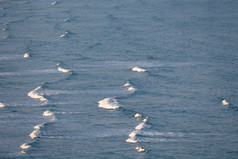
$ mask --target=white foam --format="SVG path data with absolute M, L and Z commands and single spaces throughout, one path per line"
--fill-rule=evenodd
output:
M 98 106 L 99 107 L 106 109 L 116 109 L 120 107 L 116 99 L 112 98 L 106 98 L 98 102 L 99 103 Z
M 226 106 L 230 104 L 224 99 L 225 100 L 222 100 L 221 104 L 222 102 L 222 105 Z
M 40 124 L 36 125 L 35 124 L 34 129 L 39 130 L 43 127 L 44 127 L 45 123 Z
M 132 67 L 132 71 L 141 72 L 146 72 L 146 70 L 138 67 L 134 67 L 133 69 Z
M 142 116 L 141 114 L 137 113 L 133 116 L 136 118 L 138 118 Z
M 133 92 L 137 91 L 135 90 L 137 89 L 133 87 L 129 87 L 128 90 L 128 91 Z
M 31 148 L 31 145 L 27 144 L 28 143 L 25 143 L 19 147 L 23 148 L 21 149 L 27 149 Z
M 40 130 L 34 130 L 29 136 L 33 139 L 37 138 L 40 134 Z
M 129 138 L 125 141 L 129 143 L 137 143 L 138 141 L 134 139 L 136 138 Z
M 135 149 L 139 152 L 146 152 L 147 150 L 141 147 L 142 146 L 137 146 Z
M 61 38 L 65 37 L 68 33 L 68 32 L 63 33 L 65 34 L 60 35 Z
M 131 138 L 135 138 L 138 132 L 139 131 L 134 131 L 130 133 L 129 136 Z
M 0 102 L 0 108 L 2 108 L 6 106 L 6 105 Z
M 139 133 L 140 135 L 147 136 L 157 136 L 172 137 L 182 137 L 186 134 L 182 133 L 178 132 L 179 133 L 171 132 L 161 132 L 147 131 L 143 131 Z
M 50 4 L 50 5 L 54 5 L 58 2 L 55 1 Z
M 128 81 L 123 85 L 126 87 L 131 86 L 130 82 Z
M 24 56 L 24 58 L 29 58 L 30 57 L 29 53 L 25 53 Z
M 47 102 L 48 100 L 44 97 L 43 96 L 38 94 L 37 91 L 38 90 L 42 87 L 40 86 L 38 87 L 32 91 L 31 90 L 28 94 L 28 96 L 34 99 L 40 99 L 38 100 Z
M 55 115 L 54 114 L 54 113 L 48 110 L 46 110 L 43 114 L 43 116 L 47 117 Z
M 141 130 L 143 127 L 144 129 L 145 123 L 143 123 L 145 122 L 141 123 L 134 128 L 137 130 Z
M 71 72 L 71 70 L 62 68 L 63 67 L 59 67 L 58 70 L 59 71 L 65 73 Z
M 22 150 L 21 153 L 21 154 L 25 154 L 26 152 Z
M 143 118 L 143 122 L 146 123 L 148 121 L 148 117 L 147 116 L 144 120 Z

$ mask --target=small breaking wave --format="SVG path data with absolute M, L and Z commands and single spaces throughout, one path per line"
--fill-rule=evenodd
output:
M 227 100 L 224 99 L 221 101 L 222 105 L 227 106 L 229 105 L 229 101 L 228 103 Z
M 54 113 L 48 110 L 46 110 L 43 114 L 43 116 L 47 117 L 51 117 L 51 122 L 54 122 L 56 118 L 55 119 Z
M 58 67 L 58 71 L 65 73 L 71 73 L 71 70 L 62 68 L 63 67 Z
M 37 129 L 33 131 L 29 136 L 33 139 L 34 139 L 40 136 L 40 134 L 41 134 L 39 129 Z
M 6 106 L 6 105 L 0 102 L 0 108 L 2 108 Z
M 120 106 L 115 98 L 106 98 L 100 101 L 98 101 L 98 107 L 100 107 L 106 109 L 118 109 Z
M 20 147 L 23 149 L 27 149 L 31 148 L 31 145 L 30 145 L 26 143 L 22 144 Z
M 40 87 L 42 86 L 38 86 L 38 87 L 28 93 L 28 96 L 34 99 L 39 99 L 41 101 L 45 102 L 45 105 L 48 101 L 44 96 L 39 94 L 37 91 L 42 88 Z
M 140 72 L 146 72 L 147 70 L 137 67 L 135 67 L 131 69 L 133 70 L 131 71 Z
M 25 53 L 23 57 L 25 58 L 29 58 L 30 56 L 30 54 L 29 53 Z

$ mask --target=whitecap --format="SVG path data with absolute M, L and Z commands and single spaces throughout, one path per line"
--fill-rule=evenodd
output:
M 38 94 L 37 91 L 38 90 L 42 87 L 40 86 L 37 87 L 37 88 L 32 91 L 31 90 L 28 94 L 28 96 L 34 99 L 40 99 L 38 100 L 43 101 L 47 102 L 48 100 L 44 97 L 43 96 Z
M 131 86 L 130 82 L 128 81 L 123 85 L 126 87 Z
M 106 98 L 100 101 L 97 102 L 99 103 L 98 106 L 99 107 L 107 109 L 116 109 L 120 107 L 116 99 L 112 98 Z
M 58 2 L 55 1 L 50 4 L 50 5 L 54 5 Z
M 40 134 L 40 130 L 35 130 L 29 135 L 32 139 L 36 139 L 35 138 L 39 137 Z
M 68 32 L 63 33 L 65 34 L 60 35 L 61 38 L 65 37 L 68 33 Z
M 0 102 L 0 108 L 2 108 L 6 106 L 6 105 Z
M 137 67 L 135 67 L 131 69 L 133 70 L 131 71 L 142 72 L 146 72 L 147 70 Z
M 39 130 L 43 127 L 44 127 L 45 123 L 40 124 L 36 125 L 35 124 L 34 129 Z
M 29 58 L 30 57 L 29 53 L 25 53 L 24 56 L 24 58 Z
M 143 123 L 145 122 L 141 123 L 134 128 L 137 130 L 141 130 L 143 127 L 144 129 L 145 123 Z
M 135 138 L 138 132 L 139 131 L 134 131 L 130 133 L 129 136 L 131 138 Z
M 133 87 L 129 87 L 128 90 L 128 91 L 133 92 L 137 91 L 135 90 L 137 89 Z
M 137 146 L 135 149 L 139 152 L 146 152 L 147 150 L 141 147 L 142 146 Z
M 125 141 L 129 143 L 137 143 L 138 141 L 134 139 L 136 138 L 129 138 Z
M 138 113 L 137 112 L 134 116 L 135 118 L 142 117 L 142 115 Z
M 221 104 L 222 102 L 222 105 L 226 106 L 230 104 L 224 99 L 225 100 L 222 100 Z
M 26 143 L 22 144 L 20 147 L 23 149 L 27 149 L 31 148 L 31 145 L 30 145 Z
M 53 116 L 54 114 L 54 113 L 48 110 L 47 110 L 43 113 L 43 116 L 49 117 L 47 116 Z
M 71 72 L 71 70 L 62 68 L 63 67 L 59 67 L 58 70 L 59 71 L 65 73 Z
M 26 152 L 22 150 L 21 153 L 21 154 L 25 154 Z
M 147 116 L 144 120 L 143 118 L 143 122 L 146 123 L 148 121 L 148 117 Z

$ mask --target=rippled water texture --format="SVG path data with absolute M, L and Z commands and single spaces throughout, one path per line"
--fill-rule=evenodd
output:
M 86 1 L 78 0 L 57 1 L 41 0 L 0 0 L 0 159 L 7 159 L 11 158 L 38 159 L 54 158 L 61 159 L 72 158 L 95 159 L 159 159 L 234 159 L 238 158 L 238 98 L 237 94 L 238 86 L 238 8 L 238 2 L 233 0 L 110 0 L 90 0 Z

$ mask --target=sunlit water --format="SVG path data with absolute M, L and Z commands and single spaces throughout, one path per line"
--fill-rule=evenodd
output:
M 91 1 L 61 0 L 57 1 L 41 0 L 0 0 L 0 158 L 63 158 L 103 158 L 154 159 L 161 158 L 166 159 L 205 158 L 209 159 L 238 158 L 238 94 L 238 27 L 238 2 L 230 0 L 212 0 L 208 1 L 200 0 L 151 0 Z

